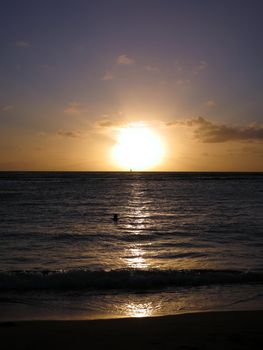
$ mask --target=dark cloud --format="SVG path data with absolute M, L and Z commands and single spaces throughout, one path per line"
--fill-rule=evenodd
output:
M 101 120 L 97 122 L 97 124 L 98 126 L 104 128 L 105 126 L 105 128 L 109 127 L 113 127 L 114 125 L 114 123 L 112 121 L 108 120 Z
M 194 132 L 196 138 L 203 142 L 208 143 L 219 143 L 231 141 L 263 141 L 263 126 L 259 125 L 251 125 L 242 127 L 240 126 L 233 126 L 225 124 L 218 124 L 211 122 L 204 118 L 200 117 L 192 120 L 191 123 L 192 125 L 197 127 Z
M 245 142 L 258 141 L 263 141 L 263 126 L 254 124 L 255 125 L 241 126 L 234 126 L 226 124 L 221 124 L 212 122 L 205 118 L 201 117 L 195 118 L 183 121 L 176 121 L 165 124 L 169 127 L 176 126 L 185 126 L 194 128 L 194 134 L 195 138 L 202 142 L 207 143 L 220 143 L 234 141 L 241 141 Z
M 59 130 L 57 133 L 57 135 L 65 137 L 73 138 L 77 138 L 81 136 L 80 132 L 76 131 L 67 131 Z
M 111 128 L 118 128 L 124 125 L 125 125 L 125 121 L 121 120 L 111 119 L 110 117 L 106 117 L 96 121 L 95 126 L 98 128 L 104 129 Z

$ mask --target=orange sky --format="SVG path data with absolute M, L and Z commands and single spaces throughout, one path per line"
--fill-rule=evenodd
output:
M 159 162 L 147 163 L 143 170 L 170 171 L 263 171 L 262 76 L 260 69 L 263 57 L 262 34 L 262 2 L 253 2 L 253 7 L 249 2 L 209 1 L 128 0 L 92 1 L 67 1 L 63 8 L 53 2 L 15 1 L 11 3 L 7 2 L 1 6 L 0 17 L 1 24 L 0 91 L 0 170 L 90 170 L 95 171 L 128 170 L 129 162 L 117 162 L 112 157 L 112 151 L 118 141 L 119 133 L 133 123 L 141 123 L 152 130 L 162 142 L 163 154 Z M 135 135 L 134 149 L 138 148 Z

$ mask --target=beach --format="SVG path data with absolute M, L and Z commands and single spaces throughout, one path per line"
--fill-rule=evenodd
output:
M 34 349 L 147 349 L 218 349 L 263 349 L 263 334 L 262 330 L 263 318 L 263 311 L 232 311 L 230 312 L 212 312 L 185 314 L 173 316 L 117 319 L 85 321 L 38 321 L 16 322 L 2 322 L 0 325 L 1 349 L 23 349 L 27 350 Z
M 261 62 L 263 58 L 262 27 L 263 1 L 155 0 L 82 0 L 0 1 L 1 39 L 0 73 L 0 350 L 149 350 L 263 350 L 263 111 Z

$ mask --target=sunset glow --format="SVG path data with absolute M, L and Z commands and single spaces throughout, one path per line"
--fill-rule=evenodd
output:
M 112 151 L 114 159 L 117 163 L 122 169 L 143 170 L 149 170 L 161 162 L 162 158 L 164 154 L 164 147 L 160 139 L 150 128 L 143 124 L 134 124 L 121 129 L 118 136 L 117 142 Z
M 130 171 L 201 171 L 246 172 L 263 171 L 263 127 L 262 114 L 263 106 L 261 79 L 258 68 L 261 64 L 263 51 L 261 31 L 255 28 L 262 28 L 262 2 L 255 0 L 253 6 L 247 1 L 209 1 L 149 0 L 109 0 L 93 1 L 67 0 L 67 6 L 39 1 L 13 1 L 4 1 L 0 13 L 2 27 L 0 69 L 1 74 L 0 97 L 0 171 Z
M 263 0 L 60 0 L 1 0 L 0 5 L 0 77 L 0 336 L 2 349 L 78 350 L 87 349 L 203 349 L 246 350 L 263 348 L 263 253 L 263 123 L 262 24 Z

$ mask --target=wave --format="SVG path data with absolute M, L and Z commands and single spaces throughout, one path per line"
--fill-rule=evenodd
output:
M 152 270 L 127 269 L 104 271 L 105 270 L 95 271 L 79 269 L 66 271 L 62 270 L 52 271 L 22 271 L 0 272 L 0 291 L 9 290 L 76 290 L 80 289 L 103 290 L 112 289 L 135 290 L 143 290 L 160 289 L 172 287 L 183 287 L 206 286 L 217 284 L 240 284 L 263 283 L 263 272 L 248 272 L 233 270 Z

